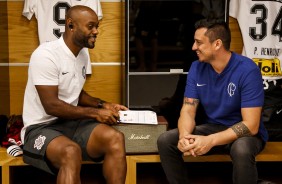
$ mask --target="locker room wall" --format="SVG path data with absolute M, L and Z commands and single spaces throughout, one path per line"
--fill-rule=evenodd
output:
M 0 0 L 0 37 L 1 38 L 0 51 L 0 114 L 21 114 L 22 112 L 24 91 L 27 80 L 27 73 L 29 60 L 31 53 L 38 47 L 37 21 L 34 16 L 30 21 L 22 15 L 24 0 L 7 0 L 9 1 Z M 125 88 L 124 81 L 124 58 L 126 52 L 124 48 L 125 30 L 125 3 L 118 0 L 101 0 L 101 4 L 104 15 L 99 27 L 99 33 L 95 48 L 90 50 L 90 54 L 92 65 L 92 75 L 88 76 L 85 87 L 85 90 L 91 95 L 110 101 L 122 104 L 124 100 L 123 96 Z M 231 50 L 241 54 L 242 46 L 242 40 L 240 31 L 236 19 L 229 18 L 232 37 Z

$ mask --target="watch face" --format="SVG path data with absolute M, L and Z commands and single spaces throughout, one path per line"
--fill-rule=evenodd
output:
M 101 100 L 99 100 L 99 102 L 97 106 L 99 108 L 103 108 L 103 105 L 105 101 Z
M 98 108 L 102 108 L 103 106 L 103 105 L 100 101 L 98 104 Z

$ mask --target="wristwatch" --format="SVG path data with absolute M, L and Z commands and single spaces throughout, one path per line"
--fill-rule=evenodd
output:
M 103 103 L 104 105 L 105 101 L 101 100 L 100 99 L 97 105 L 98 108 L 103 108 Z

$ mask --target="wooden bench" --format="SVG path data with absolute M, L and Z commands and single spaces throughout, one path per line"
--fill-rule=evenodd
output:
M 136 184 L 137 172 L 137 163 L 160 163 L 160 158 L 158 154 L 142 155 L 127 155 L 127 171 L 126 184 Z M 0 165 L 2 168 L 2 184 L 10 184 L 10 166 L 24 166 L 28 165 L 23 162 L 22 157 L 14 157 L 7 154 L 5 148 L 0 148 Z M 256 158 L 256 162 L 273 162 L 282 161 L 282 142 L 268 142 L 265 148 Z M 194 157 L 188 156 L 190 157 L 184 157 L 185 162 L 231 162 L 229 155 L 223 155 L 219 154 L 217 155 L 210 155 Z M 83 162 L 83 164 L 99 164 L 101 163 L 87 162 Z

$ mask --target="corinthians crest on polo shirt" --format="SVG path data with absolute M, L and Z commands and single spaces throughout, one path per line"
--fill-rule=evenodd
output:
M 236 89 L 236 85 L 234 83 L 230 82 L 227 89 L 229 95 L 231 98 L 234 94 Z

